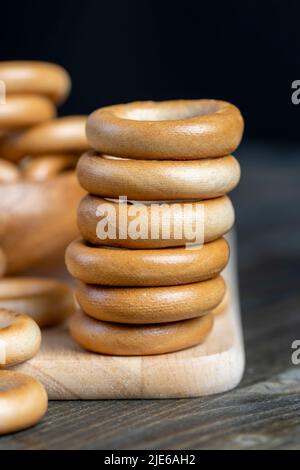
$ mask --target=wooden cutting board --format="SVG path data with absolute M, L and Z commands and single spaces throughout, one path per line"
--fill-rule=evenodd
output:
M 230 262 L 224 273 L 230 290 L 230 305 L 226 312 L 216 317 L 215 324 L 212 333 L 204 344 L 180 352 L 156 356 L 140 357 L 117 357 L 92 354 L 81 349 L 69 336 L 66 326 L 43 331 L 43 342 L 41 350 L 38 355 L 28 362 L 14 368 L 38 378 L 45 386 L 51 400 L 103 399 L 171 398 L 203 396 L 227 391 L 238 385 L 243 374 L 245 360 L 240 316 L 236 267 L 236 253 L 234 240 L 231 235 L 230 240 L 232 253 Z

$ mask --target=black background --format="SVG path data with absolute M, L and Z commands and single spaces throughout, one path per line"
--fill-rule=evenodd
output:
M 206 98 L 220 98 L 231 101 L 240 107 L 246 119 L 248 137 L 264 139 L 300 139 L 300 107 L 291 103 L 291 82 L 300 78 L 300 2 L 295 0 L 281 1 L 192 1 L 144 0 L 136 1 L 56 0 L 0 2 L 0 60 L 19 59 L 35 59 L 53 61 L 65 66 L 73 77 L 73 93 L 61 110 L 61 114 L 88 113 L 102 105 L 143 99 Z

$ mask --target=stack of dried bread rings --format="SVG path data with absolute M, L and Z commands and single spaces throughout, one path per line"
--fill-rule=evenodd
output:
M 89 148 L 85 133 L 86 116 L 77 116 L 57 117 L 57 107 L 63 103 L 69 94 L 71 87 L 71 81 L 68 73 L 61 67 L 51 63 L 27 61 L 0 62 L 0 81 L 2 96 L 0 103 L 0 211 L 3 216 L 2 230 L 0 232 L 0 245 L 7 256 L 7 269 L 10 274 L 16 274 L 47 258 L 62 254 L 69 241 L 76 236 L 76 208 L 83 192 L 77 183 L 74 171 L 80 155 Z M 45 237 L 42 243 L 36 243 L 33 250 L 33 238 L 28 235 L 41 231 L 41 238 Z M 22 241 L 17 238 L 24 226 Z
M 63 103 L 70 91 L 71 83 L 68 73 L 58 65 L 41 62 L 0 62 L 0 215 L 1 219 L 0 236 L 0 277 L 6 274 L 16 274 L 30 267 L 33 263 L 43 260 L 46 254 L 52 256 L 59 244 L 65 245 L 76 235 L 76 207 L 83 192 L 77 183 L 74 169 L 81 154 L 88 149 L 85 131 L 86 116 L 76 116 L 57 118 L 57 106 Z M 41 328 L 61 323 L 74 312 L 74 301 L 72 289 L 62 281 L 52 279 L 5 277 L 0 279 L 0 435 L 21 430 L 33 425 L 42 419 L 47 409 L 47 394 L 42 384 L 35 379 L 14 370 L 5 370 L 27 361 L 39 352 L 41 341 Z
M 3 370 L 19 364 L 32 358 L 39 351 L 41 343 L 41 333 L 40 328 L 52 326 L 62 322 L 75 311 L 75 306 L 72 289 L 65 283 L 58 280 L 23 277 L 19 278 L 5 278 L 0 280 L 0 435 L 17 431 L 31 426 L 40 421 L 46 412 L 48 400 L 46 392 L 43 386 L 39 381 L 20 372 Z
M 147 355 L 169 353 L 197 345 L 204 341 L 213 328 L 214 312 L 220 312 L 226 298 L 226 285 L 220 274 L 229 260 L 229 247 L 223 236 L 234 224 L 234 209 L 227 195 L 238 184 L 240 177 L 240 165 L 231 153 L 235 151 L 241 140 L 244 126 L 243 119 L 238 109 L 230 103 L 212 100 L 181 100 L 166 102 L 139 102 L 105 107 L 93 113 L 87 120 L 87 139 L 94 150 L 84 154 L 79 161 L 77 171 L 80 184 L 88 193 L 81 202 L 78 211 L 78 225 L 83 239 L 74 241 L 67 250 L 66 261 L 70 273 L 77 279 L 76 296 L 81 309 L 71 318 L 70 329 L 73 338 L 86 349 L 94 352 L 115 355 Z M 193 224 L 197 208 L 201 207 L 203 212 L 203 242 L 188 249 L 189 240 L 184 232 L 180 238 L 174 234 L 187 204 L 191 209 L 189 216 Z M 131 208 L 142 203 L 146 208 L 144 215 L 148 232 L 140 237 L 128 237 L 128 227 L 132 221 Z M 98 224 L 105 212 L 117 214 L 112 238 L 99 236 Z M 153 204 L 158 212 L 155 228 L 149 212 Z M 170 229 L 167 237 L 163 230 L 163 220 L 169 216 Z M 176 204 L 182 211 L 166 213 L 166 202 L 168 209 Z M 117 200 L 122 196 L 129 200 Z M 126 214 L 122 222 L 119 216 Z M 153 227 L 156 237 L 151 236 Z
M 24 429 L 33 425 L 40 421 L 47 411 L 48 401 L 47 394 L 42 384 L 37 380 L 29 376 L 22 373 L 8 370 L 3 370 L 19 364 L 30 359 L 38 352 L 41 342 L 41 331 L 37 324 L 33 319 L 26 315 L 17 313 L 6 309 L 0 308 L 0 435 L 18 431 Z
M 40 328 L 52 326 L 61 323 L 74 312 L 75 306 L 72 289 L 65 283 L 59 280 L 22 277 L 0 279 L 0 435 L 18 431 L 29 427 L 39 422 L 47 412 L 48 397 L 43 385 L 38 380 L 17 371 L 4 370 L 18 365 L 32 358 L 38 353 L 41 343 L 41 332 Z M 5 257 L 0 249 L 0 274 L 5 271 Z

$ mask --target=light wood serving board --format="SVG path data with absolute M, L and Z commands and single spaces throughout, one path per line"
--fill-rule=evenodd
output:
M 216 317 L 212 333 L 204 344 L 180 352 L 156 356 L 138 357 L 117 357 L 93 354 L 83 350 L 68 336 L 67 326 L 44 330 L 42 348 L 38 355 L 28 362 L 14 368 L 38 378 L 45 386 L 51 400 L 103 399 L 136 399 L 192 397 L 208 395 L 227 391 L 238 385 L 243 374 L 244 366 L 244 351 L 240 316 L 237 279 L 235 242 L 231 235 L 231 260 L 224 273 L 230 290 L 230 305 L 226 312 Z

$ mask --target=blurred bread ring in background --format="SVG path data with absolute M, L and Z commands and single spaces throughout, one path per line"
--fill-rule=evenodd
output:
M 22 373 L 11 371 L 0 371 L 0 435 L 16 432 L 25 429 L 34 425 L 41 420 L 47 411 L 48 401 L 47 395 L 45 390 L 41 383 L 35 379 Z
M 135 324 L 143 324 L 164 323 L 184 320 L 201 316 L 218 306 L 225 294 L 225 282 L 221 276 L 216 277 L 205 281 L 182 285 L 162 287 L 114 287 L 91 285 L 87 285 L 78 281 L 75 291 L 77 300 L 83 312 L 92 317 L 98 320 L 116 323 Z
M 1 158 L 0 159 L 0 184 L 8 184 L 10 183 L 19 181 L 21 178 L 21 172 L 18 166 L 13 163 L 8 161 Z
M 15 161 L 26 156 L 40 156 L 50 154 L 80 154 L 87 150 L 89 146 L 86 139 L 85 130 L 86 116 L 71 116 L 54 119 L 38 125 L 17 135 L 11 136 L 4 140 L 0 148 L 0 153 L 3 158 Z
M 70 331 L 73 338 L 84 348 L 93 352 L 111 355 L 133 356 L 140 355 L 153 355 L 173 352 L 197 345 L 204 341 L 212 329 L 214 318 L 212 314 L 197 318 L 164 324 L 144 325 L 126 325 L 99 321 L 91 318 L 78 311 L 70 320 Z
M 127 158 L 178 160 L 206 158 L 228 155 L 235 151 L 240 143 L 244 127 L 243 119 L 239 110 L 233 105 L 224 101 L 210 100 L 178 100 L 158 102 L 136 102 L 105 107 L 101 108 L 90 115 L 87 122 L 87 135 L 90 145 L 96 150 L 104 154 Z
M 1 248 L 0 249 L 0 277 L 1 277 L 5 274 L 6 268 L 6 258 L 5 254 Z
M 55 176 L 60 173 L 67 170 L 74 169 L 76 165 L 77 161 L 79 157 L 72 155 L 57 155 L 47 155 L 39 157 L 30 158 L 28 161 L 24 162 L 23 169 L 22 173 L 24 178 L 33 181 L 44 181 L 50 178 Z
M 31 278 L 23 277 L 21 278 L 5 278 L 0 280 L 0 308 L 4 308 L 28 315 L 35 320 L 40 327 L 45 327 L 55 325 L 61 323 L 70 315 L 75 311 L 75 303 L 72 290 L 65 282 L 54 279 Z
M 240 180 L 240 167 L 238 161 L 232 156 L 190 161 L 171 161 L 119 159 L 98 155 L 94 152 L 88 152 L 82 156 L 78 163 L 77 172 L 79 182 L 86 191 L 92 194 L 104 197 L 113 197 L 126 196 L 130 199 L 156 201 L 160 200 L 197 199 L 207 199 L 221 196 L 228 193 L 234 189 Z
M 106 246 L 93 247 L 86 244 L 84 240 L 76 240 L 69 245 L 66 254 L 66 264 L 71 275 L 75 278 L 87 284 L 93 284 L 124 287 L 129 286 L 170 286 L 187 284 L 212 278 L 221 272 L 227 264 L 229 257 L 229 245 L 223 237 L 217 240 L 189 250 L 182 248 L 166 248 L 162 250 L 131 250 L 123 248 L 114 248 Z
M 138 249 L 149 248 L 159 248 L 175 246 L 182 246 L 188 243 L 194 243 L 194 232 L 189 239 L 184 229 L 179 230 L 180 227 L 190 227 L 195 228 L 199 211 L 199 222 L 201 234 L 203 233 L 205 242 L 211 241 L 221 237 L 231 229 L 234 223 L 235 215 L 231 201 L 227 196 L 196 202 L 187 202 L 154 203 L 156 207 L 155 213 L 150 204 L 144 205 L 118 202 L 96 197 L 88 194 L 82 200 L 78 209 L 78 226 L 83 239 L 95 245 L 106 245 Z M 127 234 L 133 231 L 132 224 L 138 225 L 136 211 L 140 211 L 145 230 L 141 238 L 134 239 Z M 112 221 L 111 225 L 114 236 L 103 239 L 99 239 L 99 222 L 103 221 L 103 227 L 110 217 Z M 170 233 L 165 236 L 165 226 L 170 226 Z M 120 225 L 120 218 L 125 223 L 126 227 Z M 155 239 L 152 235 L 155 230 Z
M 10 131 L 37 125 L 42 122 L 54 118 L 56 115 L 56 110 L 54 105 L 48 98 L 37 95 L 11 95 L 6 97 L 6 103 L 0 105 L 0 129 Z
M 22 93 L 42 95 L 50 99 L 57 104 L 65 100 L 69 93 L 71 88 L 71 82 L 69 74 L 63 68 L 58 65 L 46 62 L 30 61 L 7 61 L 5 62 L 0 62 L 0 78 L 5 84 L 7 94 L 18 94 Z
M 33 357 L 39 350 L 41 342 L 41 333 L 39 327 L 33 319 L 26 315 L 21 314 L 1 308 L 0 311 L 0 368 L 7 368 L 23 362 Z

